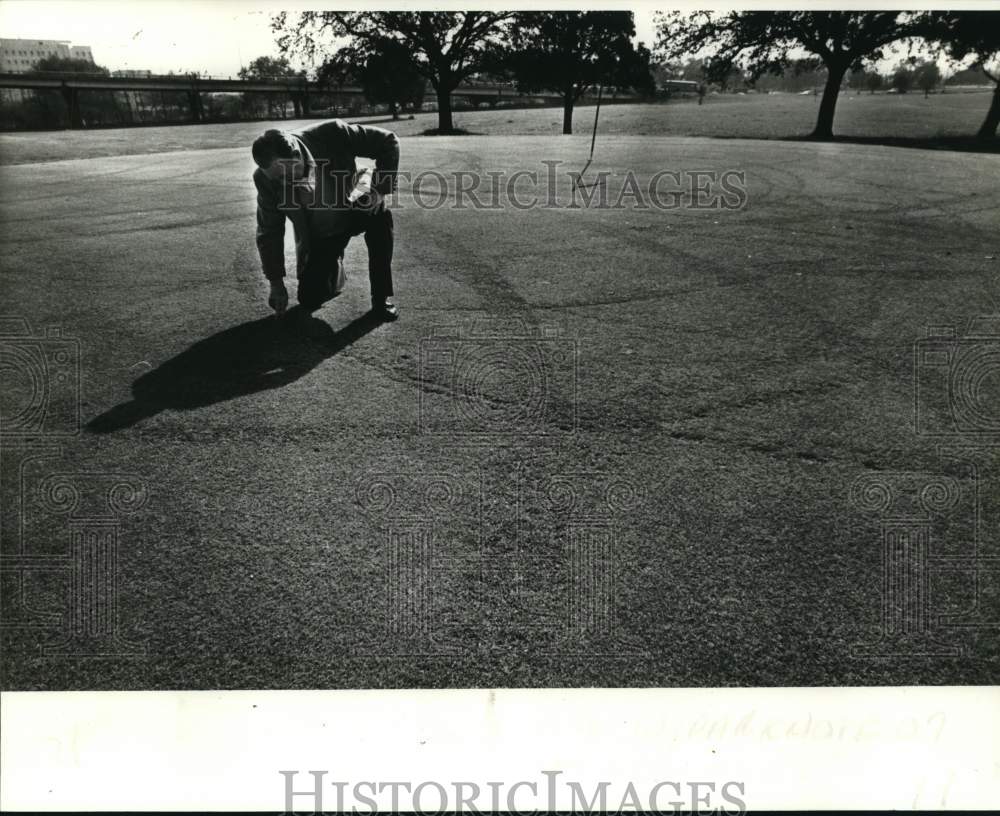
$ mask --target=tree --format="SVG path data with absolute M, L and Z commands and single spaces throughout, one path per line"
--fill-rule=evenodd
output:
M 388 105 L 394 119 L 398 119 L 400 109 L 408 104 L 419 107 L 424 97 L 426 82 L 425 77 L 418 72 L 408 50 L 399 42 L 392 40 L 386 40 L 378 45 L 378 49 L 365 60 L 361 75 L 361 82 L 366 99 L 371 103 Z
M 921 15 L 922 35 L 945 52 L 948 57 L 956 61 L 972 60 L 972 66 L 982 71 L 994 84 L 990 107 L 977 135 L 981 139 L 995 139 L 1000 121 L 1000 64 L 996 64 L 1000 57 L 1000 14 L 994 11 L 954 11 L 932 12 Z
M 705 79 L 705 72 L 704 61 L 701 59 L 696 58 L 686 60 L 683 64 L 683 69 L 680 78 L 687 81 L 703 82 Z
M 847 80 L 848 87 L 860 94 L 866 85 L 867 71 L 863 68 L 857 68 L 850 71 Z
M 100 66 L 87 59 L 71 58 L 56 56 L 48 56 L 37 61 L 32 68 L 33 71 L 70 73 L 99 74 L 105 76 L 110 74 L 106 67 Z
M 917 65 L 914 71 L 914 78 L 915 82 L 920 89 L 924 91 L 926 99 L 929 95 L 930 91 L 934 90 L 941 82 L 941 72 L 936 61 L 926 61 Z
M 953 86 L 960 85 L 989 86 L 991 82 L 989 78 L 980 67 L 971 66 L 957 70 L 947 79 L 946 83 Z
M 325 12 L 305 11 L 291 19 L 284 11 L 272 17 L 272 29 L 278 36 L 278 44 L 283 54 L 296 53 L 313 59 L 324 52 L 323 42 L 349 37 L 351 46 L 366 54 L 377 52 L 381 43 L 391 40 L 401 45 L 409 55 L 417 72 L 428 80 L 436 93 L 438 109 L 439 133 L 453 133 L 451 94 L 465 78 L 485 70 L 494 63 L 500 41 L 502 25 L 512 15 L 494 12 Z
M 41 112 L 43 120 L 53 124 L 69 121 L 70 125 L 120 123 L 124 121 L 113 91 L 103 90 L 88 90 L 84 92 L 62 88 L 59 95 L 37 91 L 34 96 L 36 108 Z M 109 69 L 84 59 L 50 56 L 38 60 L 30 70 L 48 73 L 68 73 L 110 76 Z
M 635 88 L 647 93 L 653 93 L 654 83 L 650 70 L 650 52 L 641 44 L 635 46 L 632 42 L 635 32 L 633 13 L 625 11 L 557 11 L 553 12 L 523 12 L 516 15 L 511 25 L 510 35 L 513 51 L 510 61 L 519 89 L 528 92 L 545 89 L 560 92 L 563 102 L 563 134 L 571 134 L 574 105 L 587 90 L 595 86 L 612 86 L 616 88 Z
M 297 73 L 285 56 L 276 58 L 267 56 L 260 56 L 251 61 L 247 66 L 241 68 L 238 73 L 239 79 L 260 79 L 294 77 Z
M 734 11 L 719 15 L 712 12 L 696 12 L 686 15 L 676 12 L 658 17 L 658 48 L 669 57 L 711 51 L 705 67 L 712 78 L 724 76 L 734 64 L 744 63 L 754 79 L 766 73 L 780 73 L 789 65 L 794 54 L 804 50 L 820 60 L 826 69 L 826 81 L 812 138 L 833 139 L 833 123 L 839 91 L 846 72 L 867 62 L 883 59 L 885 48 L 896 41 L 914 36 L 914 15 L 897 11 Z
M 848 79 L 848 86 L 856 91 L 860 95 L 864 89 L 872 93 L 883 85 L 883 78 L 874 67 L 866 67 L 864 68 L 852 70 Z
M 734 91 L 747 87 L 749 81 L 752 81 L 753 77 L 749 77 L 745 71 L 737 65 L 732 65 L 729 70 L 723 73 L 710 73 L 711 78 L 714 79 L 719 88 L 720 92 Z
M 341 88 L 346 85 L 361 84 L 361 75 L 366 57 L 353 47 L 343 47 L 327 57 L 317 70 L 316 74 L 318 83 L 327 88 Z
M 304 77 L 304 72 L 296 71 L 290 64 L 288 59 L 284 56 L 276 58 L 267 56 L 259 56 L 238 71 L 238 77 L 243 80 L 262 80 L 284 78 Z M 276 94 L 268 93 L 267 98 L 268 116 L 274 116 L 275 110 L 279 111 L 283 119 L 287 114 L 287 107 L 290 95 L 282 93 Z M 254 100 L 255 96 L 244 92 L 244 103 L 251 108 L 255 108 Z
M 893 74 L 891 80 L 891 86 L 898 94 L 904 94 L 908 92 L 913 85 L 915 77 L 914 72 L 909 65 L 903 63 L 898 65 Z

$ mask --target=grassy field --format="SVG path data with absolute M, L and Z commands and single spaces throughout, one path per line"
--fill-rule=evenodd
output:
M 866 145 L 636 135 L 639 118 L 655 114 L 681 134 L 698 119 L 765 126 L 775 105 L 800 112 L 789 135 L 809 127 L 812 98 L 711 100 L 707 105 L 608 108 L 595 169 L 648 182 L 660 169 L 744 172 L 746 205 L 735 209 L 634 207 L 461 209 L 417 207 L 406 184 L 396 211 L 398 324 L 368 325 L 364 242 L 348 247 L 349 288 L 308 321 L 271 318 L 253 240 L 255 203 L 248 141 L 261 125 L 47 134 L 2 138 L 8 165 L 0 169 L 3 312 L 25 319 L 36 350 L 50 348 L 64 376 L 48 380 L 36 429 L 15 434 L 9 421 L 38 391 L 6 321 L 3 471 L 4 688 L 257 688 L 951 684 L 995 682 L 1000 654 L 991 622 L 1000 618 L 998 456 L 985 437 L 916 428 L 914 346 L 929 326 L 958 325 L 1000 308 L 999 156 Z M 588 137 L 552 138 L 554 111 L 462 115 L 458 124 L 489 136 L 403 139 L 403 170 L 418 172 L 539 170 L 550 160 L 583 163 Z M 70 536 L 95 519 L 117 524 L 118 642 L 101 660 L 59 656 Z M 884 640 L 883 536 L 901 514 L 930 536 L 929 594 L 919 600 L 934 637 Z M 974 127 L 985 96 L 844 98 L 838 124 L 845 133 L 888 104 L 910 110 L 927 132 Z M 932 430 L 948 431 L 947 386 L 935 381 L 924 409 Z M 1000 376 L 988 364 L 975 382 L 985 406 L 1000 404 Z M 130 505 L 111 485 L 140 484 L 147 501 Z M 566 202 L 570 183 L 561 175 L 555 192 Z M 898 504 L 878 510 L 882 487 Z M 995 341 L 979 336 L 986 363 Z
M 762 139 L 798 138 L 809 134 L 815 122 L 819 97 L 783 94 L 769 95 L 711 95 L 701 107 L 692 99 L 657 105 L 614 104 L 603 107 L 599 132 L 606 135 L 691 136 Z M 268 124 L 255 122 L 222 125 L 172 126 L 78 132 L 61 131 L 24 134 L 0 134 L 0 165 L 129 154 L 232 147 L 249 143 Z M 840 100 L 834 131 L 840 136 L 869 139 L 911 138 L 919 140 L 970 136 L 976 132 L 989 106 L 989 92 L 941 93 L 925 98 L 920 94 L 895 95 L 843 94 Z M 457 112 L 455 126 L 480 135 L 561 135 L 562 113 L 558 108 Z M 393 129 L 402 136 L 418 135 L 437 124 L 436 113 L 423 113 L 410 120 L 393 121 L 380 116 L 361 119 Z M 589 137 L 594 108 L 582 105 L 575 114 L 576 135 Z M 302 123 L 286 121 L 277 125 L 290 128 Z

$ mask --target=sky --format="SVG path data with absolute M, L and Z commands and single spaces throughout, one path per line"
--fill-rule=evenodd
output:
M 261 2 L 257 0 L 189 0 L 128 2 L 124 0 L 0 0 L 0 37 L 69 40 L 74 44 L 91 46 L 95 61 L 110 69 L 146 69 L 156 72 L 198 71 L 214 76 L 235 76 L 241 66 L 262 55 L 276 56 L 278 52 L 269 25 L 272 11 L 304 7 L 308 4 Z M 655 39 L 652 4 L 626 3 L 605 0 L 600 7 L 631 9 L 636 13 L 637 37 L 651 47 Z M 425 2 L 414 7 L 445 7 L 445 3 Z M 544 7 L 556 9 L 562 3 L 549 0 Z M 327 3 L 318 6 L 342 5 Z
M 5 38 L 28 38 L 70 40 L 74 44 L 91 46 L 95 61 L 110 69 L 148 69 L 154 72 L 179 71 L 197 71 L 220 76 L 235 75 L 240 66 L 263 54 L 276 54 L 277 50 L 269 26 L 269 15 L 260 4 L 219 0 L 208 2 L 151 0 L 139 3 L 74 0 L 67 2 L 50 2 L 46 0 L 0 0 L 0 34 Z
M 146 69 L 155 72 L 198 72 L 221 77 L 236 76 L 240 68 L 259 56 L 279 56 L 269 24 L 274 11 L 359 5 L 358 0 L 332 4 L 327 0 L 179 0 L 28 0 L 0 0 L 0 38 L 69 40 L 76 45 L 90 45 L 96 62 L 109 69 Z M 653 48 L 656 40 L 654 18 L 657 8 L 693 5 L 695 0 L 599 0 L 599 8 L 630 10 L 634 12 L 638 40 Z M 467 0 L 409 0 L 411 8 L 451 8 L 459 10 L 468 5 Z M 587 0 L 545 0 L 545 9 L 586 7 Z M 904 55 L 893 48 L 891 55 L 877 66 L 884 73 Z M 503 8 L 531 8 L 526 3 L 500 1 Z M 406 0 L 381 5 L 398 8 L 406 5 Z M 712 0 L 701 0 L 701 7 L 713 5 Z M 379 3 L 368 3 L 366 8 L 376 8 Z M 294 62 L 295 67 L 311 67 Z

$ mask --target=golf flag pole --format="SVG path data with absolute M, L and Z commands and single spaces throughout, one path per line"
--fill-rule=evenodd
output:
M 591 147 L 590 148 L 590 161 L 592 159 L 595 146 L 598 121 L 602 95 L 603 85 L 598 85 L 598 94 L 595 111 L 595 117 L 593 126 Z
M 574 188 L 587 187 L 593 186 L 600 181 L 589 184 L 583 184 L 583 177 L 592 162 L 596 140 L 596 136 L 601 102 L 603 86 L 599 84 L 592 135 L 589 157 L 583 169 L 581 170 L 573 184 Z

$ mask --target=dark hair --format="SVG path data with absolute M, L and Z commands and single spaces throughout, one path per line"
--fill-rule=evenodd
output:
M 252 147 L 253 158 L 258 166 L 266 170 L 275 159 L 286 159 L 292 157 L 292 149 L 284 132 L 276 129 L 269 129 L 255 140 Z

